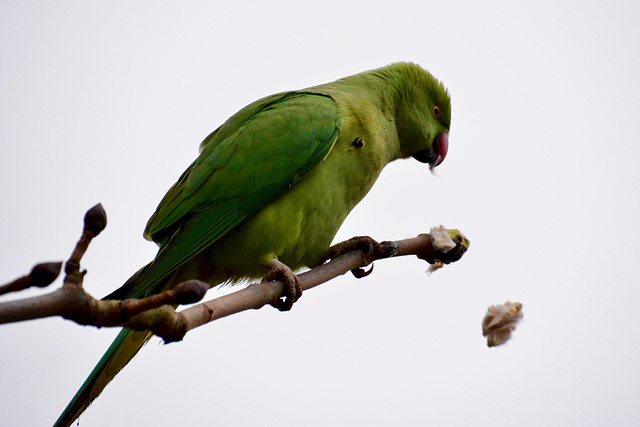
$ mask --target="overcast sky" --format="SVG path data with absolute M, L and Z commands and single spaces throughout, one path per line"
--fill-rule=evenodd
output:
M 85 210 L 101 201 L 110 219 L 107 229 L 93 242 L 83 262 L 87 291 L 100 298 L 122 284 L 135 270 L 152 259 L 157 247 L 141 238 L 145 223 L 166 191 L 196 156 L 199 142 L 237 110 L 260 97 L 280 91 L 307 87 L 398 61 L 416 61 L 444 82 L 453 97 L 449 155 L 434 177 L 424 165 L 409 159 L 388 166 L 371 192 L 346 221 L 336 240 L 366 233 L 379 240 L 409 238 L 439 224 L 460 229 L 471 239 L 471 248 L 461 261 L 427 276 L 427 265 L 414 257 L 377 262 L 374 274 L 359 281 L 348 275 L 306 293 L 289 314 L 267 308 L 235 315 L 189 333 L 183 342 L 165 346 L 155 337 L 80 418 L 81 426 L 191 425 L 332 426 L 372 425 L 490 426 L 640 426 L 639 284 L 637 277 L 640 205 L 638 155 L 640 3 L 632 1 L 494 1 L 292 2 L 154 2 L 4 1 L 0 5 L 0 283 L 24 274 L 37 262 L 66 259 L 80 234 Z M 118 332 L 116 328 L 96 330 L 56 318 L 0 326 L 0 425 L 45 426 L 53 423 Z M 524 304 L 525 319 L 507 346 L 487 349 L 480 325 L 487 306 L 510 300 Z M 12 297 L 42 294 L 35 289 Z

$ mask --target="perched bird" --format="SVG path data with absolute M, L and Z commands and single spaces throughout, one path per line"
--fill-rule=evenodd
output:
M 294 272 L 303 267 L 314 267 L 322 260 L 339 228 L 348 214 L 371 188 L 386 165 L 394 160 L 412 157 L 432 168 L 440 164 L 447 154 L 451 114 L 450 97 L 444 85 L 419 66 L 411 63 L 398 63 L 306 89 L 280 93 L 263 98 L 241 109 L 201 143 L 199 156 L 168 192 L 147 224 L 144 235 L 158 244 L 160 249 L 155 259 L 136 273 L 120 288 L 105 298 L 142 298 L 173 287 L 186 280 L 198 279 L 214 286 L 222 283 L 262 277 L 270 271 L 277 271 L 285 282 L 286 298 L 275 304 L 282 310 L 288 310 L 302 292 Z M 56 426 L 69 426 L 151 337 L 151 333 L 123 329 L 57 421 Z

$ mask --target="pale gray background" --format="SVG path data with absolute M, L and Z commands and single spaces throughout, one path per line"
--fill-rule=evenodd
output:
M 166 191 L 195 157 L 199 142 L 234 112 L 255 99 L 279 91 L 302 88 L 402 60 L 418 62 L 445 82 L 453 98 L 453 114 L 449 155 L 435 178 L 417 161 L 401 161 L 388 167 L 371 193 L 347 220 L 337 239 L 365 233 L 382 240 L 410 237 L 439 224 L 462 229 L 473 243 L 464 260 L 427 277 L 426 265 L 414 258 L 377 263 L 375 274 L 360 282 L 348 276 L 306 293 L 290 314 L 268 309 L 236 315 L 190 333 L 184 342 L 163 346 L 154 338 L 81 418 L 81 426 L 193 425 L 336 426 L 366 425 L 499 426 L 640 426 L 640 367 L 637 259 L 639 237 L 638 148 L 640 5 L 632 1 L 475 1 L 168 2 L 4 1 L 0 5 L 0 237 L 0 275 L 3 283 L 28 271 L 35 262 L 67 258 L 79 234 L 84 210 L 101 201 L 110 217 L 107 230 L 93 243 L 84 261 L 87 291 L 103 297 L 154 256 L 155 246 L 141 238 L 145 223 Z M 52 319 L 0 326 L 0 425 L 43 426 L 53 423 L 117 332 Z M 479 327 L 487 306 L 509 299 L 523 302 L 526 317 L 510 343 L 503 348 L 487 349 Z

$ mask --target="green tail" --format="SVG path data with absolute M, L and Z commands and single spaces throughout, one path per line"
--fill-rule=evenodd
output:
M 133 331 L 129 329 L 123 329 L 100 360 L 89 376 L 55 423 L 54 427 L 69 427 L 101 392 L 106 386 L 116 375 L 137 353 L 153 334 L 148 331 Z

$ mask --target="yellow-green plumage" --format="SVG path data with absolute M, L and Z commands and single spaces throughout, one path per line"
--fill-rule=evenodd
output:
M 323 257 L 346 216 L 371 188 L 385 165 L 394 160 L 413 156 L 435 167 L 446 154 L 451 113 L 449 95 L 441 83 L 417 65 L 400 63 L 303 90 L 273 95 L 259 100 L 240 111 L 203 141 L 200 155 L 167 194 L 147 225 L 144 235 L 161 245 L 156 259 L 137 273 L 121 288 L 109 296 L 115 298 L 136 298 L 146 296 L 194 278 L 216 285 L 224 282 L 264 276 L 274 257 L 295 270 L 305 266 L 312 267 Z M 70 425 L 149 338 L 151 334 L 123 329 L 57 422 L 59 426 Z

